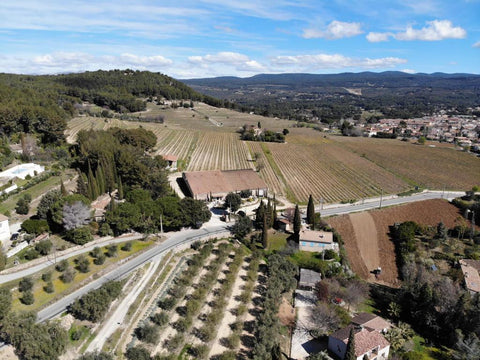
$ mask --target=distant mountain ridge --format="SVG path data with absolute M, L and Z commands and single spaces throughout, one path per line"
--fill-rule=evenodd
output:
M 459 73 L 455 74 L 438 73 L 428 74 L 421 73 L 413 74 L 396 71 L 387 71 L 381 73 L 369 72 L 329 74 L 290 73 L 284 74 L 261 74 L 246 78 L 232 77 L 223 77 L 181 80 L 200 93 L 233 102 L 243 108 L 249 108 L 262 114 L 288 118 L 304 121 L 319 119 L 325 123 L 359 115 L 365 110 L 376 110 L 382 112 L 385 116 L 405 118 L 430 114 L 442 109 L 465 114 L 466 109 L 480 107 L 480 75 Z

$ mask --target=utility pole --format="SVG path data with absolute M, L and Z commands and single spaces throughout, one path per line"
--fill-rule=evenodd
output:
M 445 193 L 445 189 L 446 185 L 444 184 L 442 195 L 442 200 L 444 197 Z
M 323 210 L 323 197 L 320 198 L 321 210 Z
M 383 188 L 381 188 L 381 194 L 379 208 L 380 210 L 382 206 L 383 194 Z

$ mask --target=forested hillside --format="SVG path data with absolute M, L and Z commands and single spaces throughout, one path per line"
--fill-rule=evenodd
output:
M 19 132 L 39 134 L 43 144 L 57 143 L 63 140 L 63 133 L 66 127 L 66 120 L 73 116 L 76 104 L 84 101 L 122 113 L 146 110 L 146 98 L 158 96 L 168 99 L 184 99 L 202 101 L 215 106 L 224 105 L 222 102 L 194 91 L 186 85 L 168 76 L 158 73 L 153 73 L 146 71 L 115 70 L 111 71 L 99 71 L 74 74 L 43 76 L 0 74 L 0 135 L 10 136 Z
M 224 77 L 205 79 L 183 80 L 186 84 L 203 93 L 233 102 L 240 108 L 249 108 L 265 115 L 302 120 L 318 120 L 329 123 L 348 117 L 360 117 L 363 110 L 378 110 L 386 117 L 395 117 L 406 118 L 427 115 L 442 109 L 455 113 L 465 114 L 468 108 L 472 108 L 480 105 L 480 76 L 471 74 L 409 74 L 401 72 L 388 72 L 380 73 L 364 72 L 358 73 L 326 74 L 294 74 L 258 75 L 248 78 Z

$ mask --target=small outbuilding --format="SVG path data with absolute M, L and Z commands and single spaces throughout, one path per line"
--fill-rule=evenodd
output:
M 298 288 L 302 290 L 313 290 L 316 284 L 321 281 L 321 274 L 312 270 L 301 268 L 300 271 L 300 276 L 299 281 Z
M 166 154 L 168 155 L 163 155 L 164 160 L 167 161 L 168 165 L 167 164 L 167 169 L 174 170 L 178 169 L 177 168 L 178 156 L 177 156 L 170 154 Z

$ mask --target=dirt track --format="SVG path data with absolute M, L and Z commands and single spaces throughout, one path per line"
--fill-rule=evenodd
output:
M 442 199 L 435 199 L 382 209 L 373 210 L 363 213 L 339 216 L 328 219 L 328 223 L 338 231 L 342 237 L 350 264 L 353 270 L 362 278 L 371 281 L 376 281 L 370 271 L 381 265 L 382 271 L 379 282 L 394 286 L 399 284 L 394 245 L 388 236 L 390 226 L 397 222 L 414 221 L 420 224 L 435 226 L 442 220 L 448 229 L 455 226 L 455 221 L 460 215 L 458 209 L 453 205 Z M 376 230 L 376 237 L 372 234 Z

